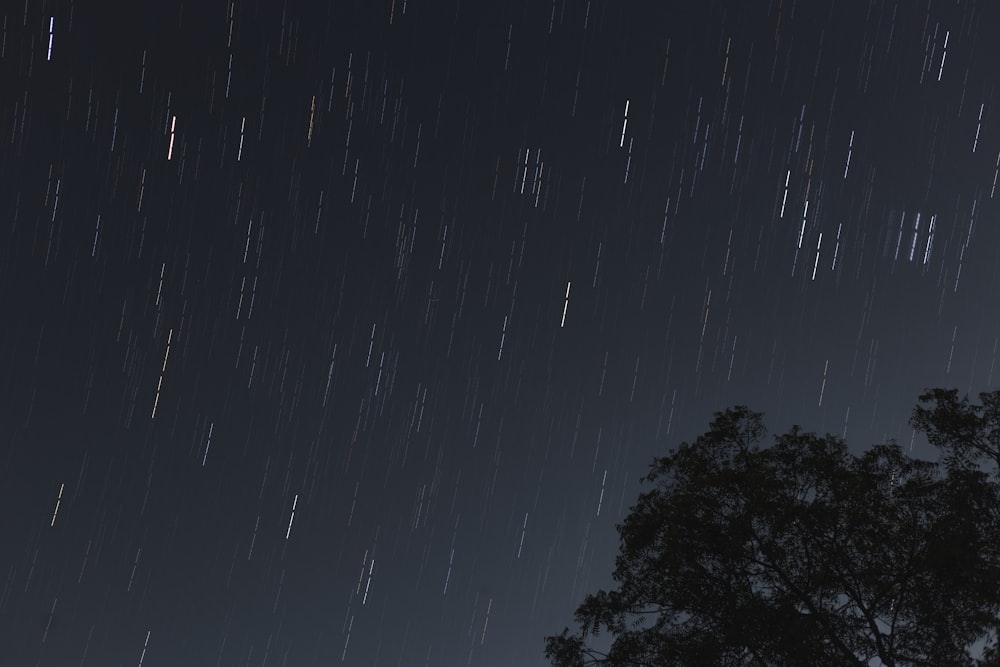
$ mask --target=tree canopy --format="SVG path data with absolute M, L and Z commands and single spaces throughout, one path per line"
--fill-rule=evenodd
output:
M 855 455 L 840 438 L 792 429 L 767 445 L 763 416 L 741 405 L 716 414 L 707 433 L 654 461 L 643 481 L 648 486 L 618 529 L 621 544 L 613 576 L 617 588 L 588 595 L 574 615 L 579 630 L 546 638 L 546 657 L 557 667 L 609 666 L 878 665 L 889 667 L 1000 665 L 996 648 L 1000 599 L 1000 391 L 981 395 L 977 405 L 952 390 L 935 389 L 922 394 L 910 423 L 943 453 L 938 462 L 912 458 L 894 443 L 876 445 Z M 592 648 L 595 638 L 606 636 L 607 652 Z

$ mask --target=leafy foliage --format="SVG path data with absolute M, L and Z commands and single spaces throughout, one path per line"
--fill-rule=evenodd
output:
M 796 426 L 762 448 L 766 433 L 761 415 L 741 406 L 716 414 L 708 432 L 654 462 L 643 481 L 649 485 L 619 528 L 621 544 L 613 576 L 618 588 L 589 595 L 575 612 L 579 632 L 546 637 L 546 655 L 556 667 L 704 665 L 865 665 L 877 657 L 887 667 L 930 665 L 937 667 L 1000 664 L 996 642 L 1000 601 L 1000 483 L 970 463 L 996 452 L 1000 405 L 997 394 L 984 395 L 982 406 L 973 406 L 948 391 L 935 390 L 922 396 L 913 423 L 931 442 L 945 450 L 947 465 L 910 458 L 895 444 L 877 445 L 855 456 L 839 438 L 806 433 Z M 606 632 L 613 640 L 607 654 L 588 647 L 587 641 Z M 987 640 L 986 654 L 976 661 L 970 645 Z
M 967 396 L 959 400 L 957 389 L 930 389 L 919 397 L 920 402 L 914 410 L 911 423 L 916 429 L 925 433 L 931 443 L 943 450 L 946 463 L 951 466 L 969 466 L 980 463 L 984 459 L 1000 467 L 1000 391 L 979 394 L 981 404 L 971 404 Z

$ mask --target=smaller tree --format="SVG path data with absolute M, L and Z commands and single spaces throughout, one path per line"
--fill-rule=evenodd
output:
M 909 422 L 916 430 L 925 434 L 930 443 L 942 451 L 945 463 L 951 469 L 959 468 L 991 471 L 995 481 L 1000 479 L 1000 391 L 984 392 L 979 394 L 980 404 L 971 403 L 967 394 L 959 400 L 958 389 L 927 389 L 920 397 Z M 1000 619 L 995 619 L 980 664 L 1000 667 Z M 986 509 L 994 521 L 1000 523 L 1000 506 L 994 505 Z M 994 541 L 991 549 L 1000 549 L 1000 542 Z
M 879 445 L 855 456 L 839 438 L 808 433 L 794 427 L 768 447 L 759 445 L 766 435 L 761 415 L 741 406 L 716 414 L 708 432 L 665 457 L 655 459 L 644 482 L 650 484 L 618 529 L 622 543 L 613 576 L 618 588 L 589 595 L 574 614 L 580 630 L 546 638 L 546 656 L 557 667 L 707 665 L 867 665 L 877 657 L 887 667 L 926 665 L 941 667 L 975 664 L 969 647 L 990 637 L 1000 606 L 1000 563 L 996 509 L 1000 504 L 1000 488 L 986 473 L 968 466 L 945 466 L 908 457 L 896 444 Z M 590 647 L 587 642 L 606 632 L 612 641 L 606 654 Z
M 911 425 L 918 431 L 925 433 L 930 443 L 943 451 L 947 465 L 965 467 L 978 466 L 985 461 L 994 465 L 993 472 L 1000 473 L 1000 391 L 979 393 L 980 404 L 971 404 L 967 395 L 960 400 L 956 389 L 938 389 L 928 389 L 920 397 L 911 419 Z

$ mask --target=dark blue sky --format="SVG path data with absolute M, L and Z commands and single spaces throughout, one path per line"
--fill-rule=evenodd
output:
M 739 403 L 764 412 L 775 432 L 792 426 L 844 435 L 856 451 L 890 437 L 932 456 L 905 423 L 920 390 L 935 385 L 975 392 L 996 388 L 999 131 L 995 121 L 998 9 L 990 2 L 613 2 L 594 0 L 487 4 L 409 0 L 268 3 L 219 1 L 207 3 L 30 3 L 5 10 L 0 58 L 0 545 L 0 663 L 15 665 L 431 665 L 542 665 L 543 636 L 560 632 L 585 594 L 610 583 L 619 523 L 636 497 L 649 461 L 705 430 L 712 412 Z

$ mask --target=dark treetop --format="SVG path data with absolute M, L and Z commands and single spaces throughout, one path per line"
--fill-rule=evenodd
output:
M 765 432 L 761 416 L 742 406 L 717 414 L 706 434 L 655 461 L 644 481 L 650 484 L 619 528 L 621 547 L 613 575 L 618 587 L 588 596 L 575 614 L 580 631 L 547 638 L 546 654 L 559 667 L 586 665 L 629 666 L 843 665 L 905 667 L 997 664 L 996 629 L 1000 623 L 1000 489 L 995 462 L 1000 460 L 1000 392 L 981 395 L 981 405 L 958 400 L 956 391 L 934 390 L 922 396 L 912 421 L 944 454 L 944 464 L 911 458 L 897 444 L 881 444 L 855 456 L 839 437 L 810 434 L 796 427 L 762 447 Z M 611 646 L 602 652 L 587 643 L 596 640 Z M 976 464 L 985 458 L 988 471 Z

